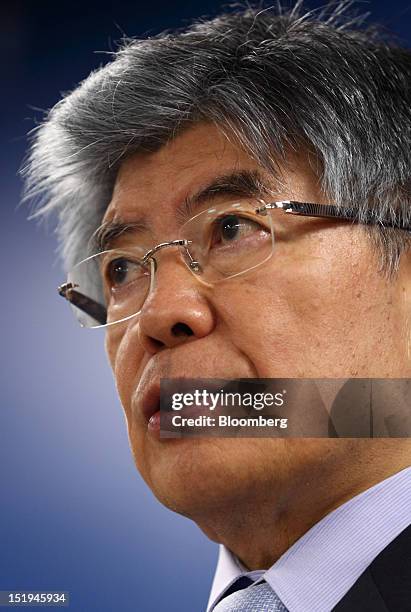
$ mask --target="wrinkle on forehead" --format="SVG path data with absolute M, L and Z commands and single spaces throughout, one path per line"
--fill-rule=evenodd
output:
M 218 200 L 231 202 L 235 199 L 242 200 L 259 200 L 272 194 L 268 184 L 268 178 L 264 177 L 259 170 L 255 169 L 248 170 L 241 169 L 235 171 L 216 176 L 209 182 L 200 186 L 195 193 L 187 195 L 171 212 L 178 226 L 182 225 L 199 212 L 204 206 L 208 207 Z M 150 227 L 144 216 L 130 221 L 115 219 L 103 222 L 95 233 L 95 238 L 98 250 L 103 251 L 110 247 L 114 242 L 126 234 L 134 233 L 135 234 L 150 233 Z
M 242 162 L 248 162 L 247 167 L 257 166 L 245 153 L 230 143 L 216 128 L 198 126 L 180 135 L 165 145 L 158 152 L 146 154 L 138 153 L 128 159 L 121 165 L 114 188 L 113 197 L 108 210 L 120 208 L 124 211 L 135 209 L 136 200 L 149 196 L 152 201 L 161 206 L 162 202 L 166 202 L 170 206 L 174 205 L 202 183 L 212 179 L 216 171 L 221 172 L 224 168 L 228 170 L 238 168 Z M 141 209 L 148 209 L 149 206 L 142 204 Z
M 299 155 L 293 152 L 282 174 L 274 177 L 264 169 L 240 147 L 229 140 L 217 127 L 200 124 L 180 134 L 156 152 L 146 154 L 138 153 L 123 162 L 118 174 L 111 201 L 104 217 L 104 221 L 118 220 L 125 221 L 135 221 L 136 217 L 149 217 L 155 214 L 156 220 L 173 210 L 188 197 L 217 176 L 240 170 L 259 170 L 274 194 L 281 199 L 289 199 L 307 192 L 307 185 L 311 193 L 315 192 L 318 200 L 318 179 L 315 175 L 306 153 Z

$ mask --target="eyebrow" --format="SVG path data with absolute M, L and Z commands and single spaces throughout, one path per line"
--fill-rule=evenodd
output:
M 260 197 L 274 191 L 268 187 L 268 183 L 259 170 L 240 170 L 221 175 L 215 178 L 209 183 L 201 188 L 195 193 L 186 197 L 176 208 L 174 212 L 177 220 L 182 224 L 194 215 L 200 206 L 218 197 L 224 196 L 231 197 Z M 119 237 L 126 235 L 141 233 L 149 229 L 147 222 L 143 219 L 128 222 L 118 221 L 111 221 L 103 223 L 92 236 L 92 246 L 100 252 L 110 249 Z

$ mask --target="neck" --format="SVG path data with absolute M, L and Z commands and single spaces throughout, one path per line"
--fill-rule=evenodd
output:
M 208 507 L 206 515 L 194 519 L 210 539 L 223 544 L 236 555 L 248 570 L 268 569 L 303 535 L 325 516 L 350 499 L 388 477 L 410 465 L 410 440 L 403 440 L 407 452 L 401 452 L 402 446 L 400 440 L 369 440 L 363 441 L 368 445 L 372 444 L 375 452 L 367 460 L 363 459 L 360 463 L 349 465 L 349 459 L 352 454 L 348 453 L 345 465 L 339 464 L 338 470 L 332 468 L 332 463 L 327 465 L 327 459 L 315 469 L 311 468 L 309 473 L 303 469 L 291 475 L 289 472 L 280 480 L 274 476 L 269 483 L 266 479 L 260 490 L 256 486 L 239 500 L 238 495 L 217 504 L 212 508 Z M 342 444 L 348 440 L 337 440 Z M 378 454 L 378 449 L 385 451 Z

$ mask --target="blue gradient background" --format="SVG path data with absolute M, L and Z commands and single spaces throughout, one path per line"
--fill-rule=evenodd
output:
M 164 509 L 152 495 L 136 471 L 129 451 L 125 423 L 104 352 L 102 331 L 84 331 L 76 326 L 67 307 L 55 291 L 63 276 L 56 255 L 56 242 L 50 229 L 26 222 L 27 209 L 17 208 L 21 186 L 17 174 L 26 146 L 25 136 L 41 113 L 33 109 L 47 109 L 59 100 L 59 92 L 69 90 L 109 57 L 94 52 L 112 50 L 122 34 L 141 36 L 177 26 L 196 16 L 217 14 L 221 2 L 152 1 L 146 4 L 131 2 L 60 2 L 4 2 L 0 9 L 0 48 L 2 61 L 1 164 L 2 289 L 2 341 L 0 447 L 0 590 L 70 590 L 72 611 L 196 612 L 204 610 L 217 556 L 217 546 L 207 540 L 193 523 Z M 411 37 L 411 1 L 375 1 L 358 3 L 361 10 L 372 10 L 373 19 L 383 23 L 410 45 Z M 320 2 L 307 2 L 308 7 L 319 6 Z

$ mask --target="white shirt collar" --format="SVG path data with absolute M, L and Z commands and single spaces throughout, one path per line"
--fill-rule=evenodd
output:
M 381 551 L 411 523 L 411 466 L 384 480 L 356 496 L 330 513 L 315 525 L 286 551 L 269 570 L 248 571 L 226 547 L 220 545 L 219 557 L 207 608 L 209 612 L 216 601 L 241 575 L 257 580 L 263 576 L 291 612 L 304 612 L 308 609 L 314 609 L 318 612 L 330 611 L 353 585 L 361 574 Z

